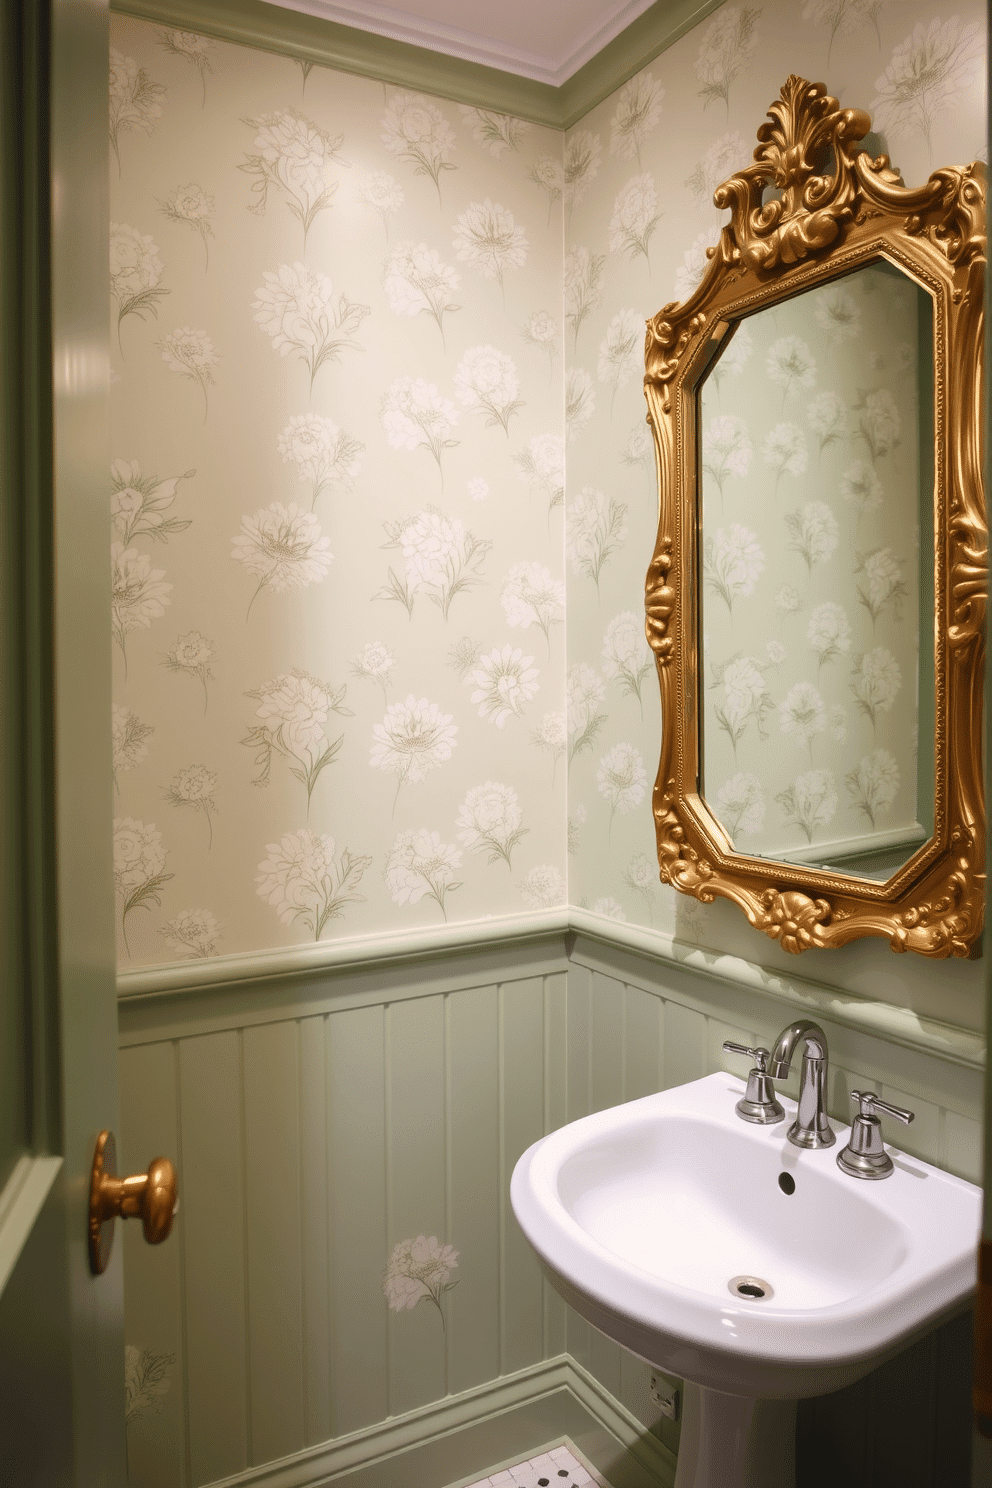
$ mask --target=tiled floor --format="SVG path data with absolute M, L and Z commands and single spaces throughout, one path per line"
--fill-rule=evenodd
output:
M 559 1446 L 530 1460 L 499 1471 L 491 1476 L 479 1480 L 469 1488 L 587 1488 L 598 1483 L 603 1488 L 609 1488 L 604 1479 L 593 1477 L 566 1446 Z

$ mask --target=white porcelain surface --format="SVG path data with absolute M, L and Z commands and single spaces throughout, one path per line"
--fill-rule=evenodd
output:
M 860 1181 L 840 1173 L 835 1163 L 848 1131 L 834 1122 L 838 1145 L 821 1151 L 799 1151 L 785 1139 L 796 1105 L 783 1098 L 788 1118 L 773 1127 L 748 1126 L 733 1110 L 745 1087 L 740 1079 L 722 1073 L 581 1119 L 543 1139 L 524 1152 L 514 1171 L 510 1194 L 518 1221 L 558 1290 L 593 1325 L 651 1363 L 708 1388 L 766 1398 L 792 1398 L 824 1393 L 848 1384 L 963 1303 L 974 1286 L 982 1192 L 972 1185 L 888 1146 L 896 1171 L 883 1182 Z M 745 1301 L 727 1290 L 730 1279 L 745 1273 L 770 1282 L 774 1294 L 760 1301 Z M 791 1197 L 778 1186 L 782 1172 L 796 1181 Z

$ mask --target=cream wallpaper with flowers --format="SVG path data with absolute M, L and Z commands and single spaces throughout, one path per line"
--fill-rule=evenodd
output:
M 115 862 L 121 966 L 129 967 L 544 908 L 565 902 L 563 435 L 561 380 L 562 135 L 554 131 L 168 28 L 115 16 L 111 57 L 112 539 L 114 645 Z
M 660 727 L 657 685 L 640 622 L 644 570 L 656 536 L 655 474 L 641 386 L 643 319 L 696 287 L 724 217 L 711 205 L 714 186 L 750 158 L 764 113 L 790 72 L 823 81 L 842 103 L 871 111 L 878 143 L 912 185 L 943 163 L 969 161 L 985 153 L 984 12 L 975 2 L 938 9 L 928 0 L 767 0 L 757 5 L 728 4 L 685 36 L 579 122 L 565 140 L 565 370 L 569 426 L 566 537 L 569 572 L 569 902 L 673 933 L 679 940 L 784 966 L 784 953 L 760 941 L 728 904 L 703 905 L 658 885 L 650 807 Z M 710 737 L 718 743 L 712 784 L 727 818 L 757 831 L 760 802 L 768 847 L 806 846 L 805 817 L 817 837 L 850 837 L 871 810 L 881 831 L 913 820 L 912 684 L 890 699 L 885 652 L 909 678 L 915 663 L 898 650 L 912 617 L 917 556 L 893 494 L 916 460 L 898 365 L 866 367 L 843 399 L 844 436 L 823 451 L 824 488 L 810 489 L 828 410 L 821 396 L 832 379 L 790 392 L 764 375 L 774 340 L 799 334 L 781 311 L 775 331 L 740 377 L 747 397 L 766 405 L 764 422 L 750 432 L 750 457 L 780 493 L 754 507 L 759 481 L 743 482 L 744 447 L 716 448 L 732 429 L 711 430 L 707 455 L 715 468 L 725 459 L 727 520 L 714 519 L 708 595 L 713 616 L 710 661 L 717 667 L 760 662 L 734 704 L 751 703 L 736 765 L 732 742 L 716 718 L 727 689 L 709 666 Z M 801 973 L 844 982 L 891 958 L 885 945 L 864 943 Z M 886 390 L 899 399 L 902 442 L 873 450 L 857 436 L 863 422 L 893 428 L 877 396 Z M 817 751 L 844 722 L 845 766 L 828 788 Z M 744 586 L 729 623 L 718 590 L 723 559 Z M 754 541 L 752 572 L 730 561 L 735 528 L 748 529 Z M 758 526 L 778 520 L 780 554 L 758 553 Z M 916 972 L 903 963 L 888 995 L 903 1001 Z M 728 352 L 724 393 L 749 342 L 738 337 Z M 821 699 L 811 712 L 794 688 L 805 681 Z M 775 799 L 793 789 L 793 810 Z M 833 826 L 811 820 L 834 810 Z M 968 967 L 940 973 L 966 980 Z

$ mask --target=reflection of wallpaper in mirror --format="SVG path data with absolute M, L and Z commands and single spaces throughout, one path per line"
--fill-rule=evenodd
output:
M 871 877 L 887 877 L 932 830 L 932 741 L 927 731 L 919 778 L 929 784 L 917 789 L 920 586 L 932 583 L 932 561 L 920 553 L 920 402 L 931 448 L 932 394 L 917 374 L 931 375 L 929 300 L 911 281 L 880 263 L 756 314 L 741 324 L 700 390 L 703 485 L 703 790 L 709 806 L 742 851 L 832 864 Z M 924 499 L 929 509 L 932 472 L 927 469 Z M 921 714 L 930 719 L 933 704 L 926 699 Z

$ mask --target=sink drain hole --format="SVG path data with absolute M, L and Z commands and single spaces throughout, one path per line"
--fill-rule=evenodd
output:
M 746 1300 L 767 1300 L 775 1294 L 770 1284 L 762 1278 L 751 1275 L 740 1275 L 731 1279 L 728 1284 L 728 1288 L 731 1293 Z

